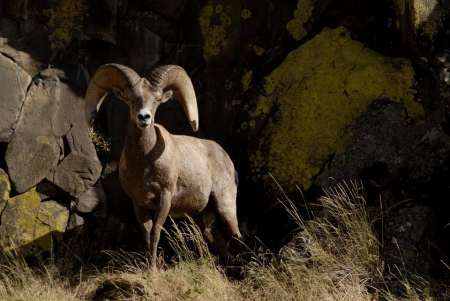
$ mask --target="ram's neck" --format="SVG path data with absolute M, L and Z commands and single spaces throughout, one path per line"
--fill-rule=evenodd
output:
M 134 157 L 145 156 L 151 153 L 155 149 L 158 139 L 158 138 L 154 124 L 143 129 L 139 127 L 133 123 L 128 124 L 128 130 L 127 137 L 125 142 L 125 146 L 127 153 Z

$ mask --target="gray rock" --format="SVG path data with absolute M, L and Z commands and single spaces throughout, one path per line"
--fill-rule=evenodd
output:
M 10 186 L 9 178 L 7 174 L 4 170 L 0 168 L 0 212 L 3 211 L 5 205 L 10 196 L 11 184 Z
M 353 178 L 361 178 L 367 169 L 378 166 L 381 168 L 385 168 L 387 173 L 394 176 L 397 175 L 402 168 L 406 168 L 412 147 L 425 133 L 425 126 L 420 124 L 418 125 L 408 125 L 404 117 L 405 108 L 401 104 L 382 100 L 375 102 L 369 106 L 368 110 L 353 122 L 349 129 L 349 133 L 346 138 L 346 147 L 344 151 L 336 154 L 326 171 L 320 176 L 319 180 L 323 186 L 327 186 L 335 182 Z M 381 181 L 388 179 L 378 179 Z
M 56 185 L 75 197 L 79 196 L 94 184 L 97 180 L 102 169 L 89 158 L 75 153 L 70 153 L 50 174 L 47 178 Z
M 54 81 L 32 83 L 25 101 L 24 107 L 15 131 L 13 136 L 8 146 L 5 157 L 10 177 L 17 191 L 21 194 L 34 186 L 47 176 L 51 169 L 57 165 L 60 154 L 60 149 L 57 138 L 53 135 L 52 126 L 52 117 L 57 112 L 53 103 L 57 102 L 59 90 L 58 82 Z
M 29 74 L 33 76 L 39 73 L 42 63 L 34 59 L 29 53 L 22 51 L 16 49 L 8 45 L 0 46 L 0 53 L 10 58 L 18 65 L 23 69 Z
M 99 203 L 107 201 L 106 200 L 106 196 L 102 185 L 99 181 L 99 183 L 93 187 L 90 188 L 83 193 L 78 197 L 76 205 L 76 209 L 78 212 L 85 213 L 89 213 L 93 211 L 97 206 Z
M 84 225 L 85 222 L 83 217 L 75 213 L 71 213 L 70 217 L 68 222 L 66 231 L 68 231 L 76 229 Z
M 8 142 L 13 132 L 26 96 L 27 89 L 31 82 L 31 77 L 17 64 L 12 60 L 4 55 L 0 54 L 0 132 L 0 142 Z
M 41 77 L 33 83 L 29 91 L 15 132 L 7 149 L 6 160 L 11 178 L 18 192 L 23 192 L 34 186 L 47 177 L 52 182 L 70 194 L 76 197 L 95 184 L 100 175 L 101 165 L 97 157 L 94 146 L 88 137 L 88 126 L 84 117 L 84 100 L 74 94 L 70 87 L 59 80 L 61 72 L 55 69 L 50 69 L 42 73 Z

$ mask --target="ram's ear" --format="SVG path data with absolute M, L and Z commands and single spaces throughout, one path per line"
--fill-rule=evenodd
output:
M 168 90 L 164 92 L 163 92 L 162 96 L 160 101 L 162 102 L 160 103 L 164 103 L 171 99 L 173 96 L 173 92 L 172 90 Z

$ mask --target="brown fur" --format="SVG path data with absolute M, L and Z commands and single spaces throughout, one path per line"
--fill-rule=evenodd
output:
M 153 121 L 158 105 L 172 95 L 152 84 L 145 79 L 138 81 L 119 92 L 120 96 L 130 107 L 130 122 L 128 126 L 126 139 L 119 166 L 119 176 L 123 188 L 133 201 L 137 219 L 142 226 L 143 233 L 150 252 L 152 265 L 155 264 L 157 247 L 161 229 L 168 215 L 174 217 L 203 215 L 205 236 L 211 241 L 211 228 L 217 215 L 221 218 L 232 236 L 240 237 L 236 212 L 236 202 L 237 184 L 235 180 L 235 171 L 232 161 L 222 147 L 212 141 L 186 136 L 170 134 L 164 127 L 153 122 L 147 126 L 139 126 L 136 120 L 136 114 L 144 109 L 150 114 Z M 87 95 L 96 95 L 94 100 L 87 98 L 87 113 L 89 117 L 92 109 L 100 99 L 101 93 L 96 91 L 95 80 L 94 85 Z M 186 76 L 181 83 L 189 96 L 195 100 L 195 96 L 190 79 L 186 89 Z M 188 117 L 193 125 L 198 126 L 198 120 L 195 103 L 195 113 Z M 176 94 L 182 98 L 184 94 L 183 89 L 178 89 Z M 105 91 L 113 90 L 117 87 L 101 87 Z M 188 116 L 193 109 L 192 103 L 186 112 Z M 103 74 L 99 81 L 105 79 Z M 126 67 L 121 66 L 120 72 Z M 134 74 L 130 78 L 137 78 Z

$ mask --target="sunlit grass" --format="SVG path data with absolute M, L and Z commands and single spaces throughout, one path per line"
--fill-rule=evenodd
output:
M 372 221 L 368 214 L 362 186 L 356 181 L 329 188 L 319 200 L 318 208 L 309 211 L 308 219 L 303 218 L 293 201 L 280 189 L 279 201 L 298 228 L 292 241 L 275 254 L 267 250 L 260 251 L 248 250 L 252 257 L 243 266 L 243 280 L 228 279 L 223 269 L 209 250 L 200 230 L 192 220 L 188 219 L 169 228 L 166 233 L 175 255 L 171 263 L 165 263 L 160 258 L 158 271 L 152 271 L 145 255 L 121 252 L 109 252 L 110 264 L 100 271 L 80 272 L 75 275 L 62 277 L 55 265 L 44 265 L 38 269 L 32 269 L 19 257 L 5 257 L 0 268 L 0 300 L 198 300 L 398 300 L 398 296 L 390 292 L 383 276 L 383 261 L 379 253 L 380 246 L 372 228 Z M 399 269 L 396 274 L 404 289 L 405 300 L 428 300 L 428 292 L 402 277 L 402 273 Z

